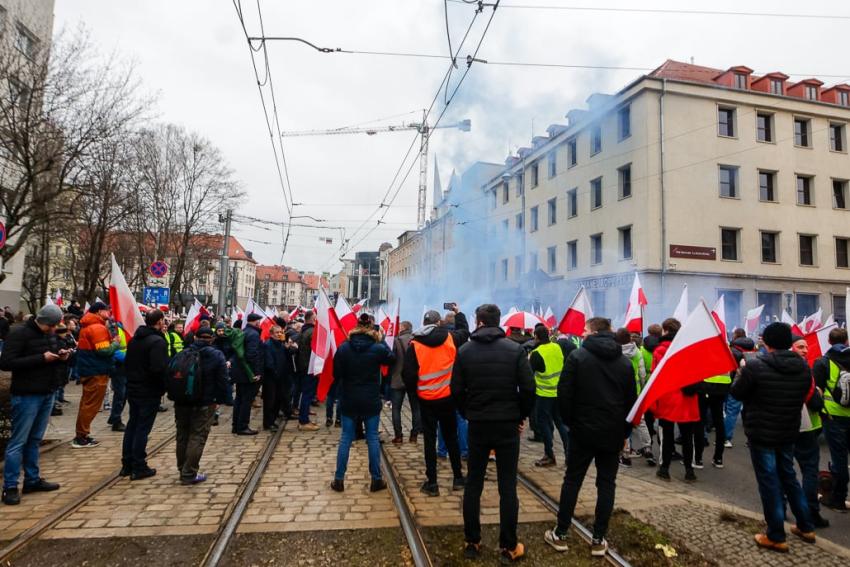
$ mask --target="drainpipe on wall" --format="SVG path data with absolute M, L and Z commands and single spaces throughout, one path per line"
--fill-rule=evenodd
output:
M 659 98 L 660 158 L 660 171 L 659 175 L 660 185 L 661 236 L 661 256 L 660 287 L 662 302 L 664 301 L 665 295 L 665 279 L 667 268 L 667 245 L 666 222 L 666 208 L 664 178 L 665 129 L 664 124 L 664 99 L 666 91 L 666 79 L 662 78 L 662 90 Z

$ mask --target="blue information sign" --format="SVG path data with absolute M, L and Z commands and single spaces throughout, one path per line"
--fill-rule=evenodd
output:
M 143 292 L 143 303 L 148 304 L 162 304 L 166 305 L 169 304 L 170 296 L 170 289 L 166 287 L 144 287 Z

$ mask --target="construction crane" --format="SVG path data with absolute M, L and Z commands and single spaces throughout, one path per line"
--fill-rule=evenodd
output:
M 377 127 L 364 127 L 342 128 L 323 130 L 287 131 L 280 134 L 284 137 L 313 136 L 329 135 L 358 134 L 363 133 L 371 136 L 379 133 L 417 130 L 420 136 L 420 148 L 419 155 L 420 175 L 418 195 L 417 227 L 420 229 L 424 227 L 426 215 L 427 174 L 428 160 L 428 146 L 431 130 L 449 128 L 455 128 L 468 133 L 471 129 L 471 120 L 467 119 L 451 124 L 439 124 L 433 127 L 427 124 L 425 111 L 423 111 L 423 121 L 398 125 L 393 125 Z

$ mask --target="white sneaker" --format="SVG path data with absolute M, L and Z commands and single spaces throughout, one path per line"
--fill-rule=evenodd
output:
M 608 550 L 608 544 L 607 540 L 603 538 L 602 540 L 593 539 L 591 545 L 591 555 L 597 557 L 604 557 Z
M 567 536 L 559 536 L 554 528 L 550 530 L 546 530 L 544 537 L 544 541 L 559 552 L 563 552 L 568 551 Z
M 727 448 L 732 448 L 733 446 L 732 441 L 730 440 L 726 440 L 724 443 L 724 447 Z

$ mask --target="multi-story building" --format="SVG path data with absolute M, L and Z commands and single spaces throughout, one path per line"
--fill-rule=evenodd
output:
M 302 273 L 301 274 L 303 282 L 303 288 L 301 302 L 302 306 L 307 307 L 313 307 L 317 295 L 320 287 L 328 290 L 328 277 L 324 274 L 316 274 L 313 272 Z
M 17 55 L 23 58 L 34 59 L 41 53 L 46 53 L 50 46 L 54 21 L 54 0 L 0 0 L 0 49 L 5 59 L 8 54 Z M 26 251 L 23 247 L 9 262 L 1 266 L 6 278 L 0 283 L 0 305 L 18 306 L 21 302 L 21 293 Z M 8 161 L 4 161 L 0 157 L 0 186 L 5 186 L 7 175 L 17 176 L 6 171 L 10 166 Z M 14 88 L 26 90 L 28 86 L 14 84 L 12 78 L 5 77 L 3 89 Z M 55 281 L 61 284 L 65 279 L 62 271 L 48 276 L 51 283 Z M 0 220 L 2 220 L 2 211 L 0 211 Z M 5 89 L 3 96 L 7 96 Z
M 425 259 L 422 253 L 422 239 L 419 231 L 413 230 L 407 230 L 398 237 L 398 246 L 388 253 L 387 264 L 390 298 L 393 294 L 393 285 L 400 283 L 411 278 L 417 278 L 421 276 L 422 268 Z
M 376 251 L 372 252 L 356 252 L 352 267 L 352 271 L 349 277 L 349 286 L 347 297 L 353 301 L 359 301 L 363 299 L 368 299 L 369 306 L 377 306 L 380 302 L 380 271 L 379 252 Z
M 587 109 L 569 111 L 567 125 L 554 125 L 505 162 L 505 166 L 482 187 L 489 206 L 488 278 L 497 298 L 537 300 L 564 308 L 581 284 L 589 290 L 595 312 L 616 318 L 624 313 L 634 273 L 639 272 L 649 299 L 648 316 L 655 321 L 670 314 L 686 282 L 693 304 L 702 296 L 710 305 L 723 294 L 729 325 L 740 325 L 746 309 L 764 304 L 764 322 L 778 317 L 785 308 L 798 319 L 821 308 L 845 320 L 845 290 L 850 278 L 850 164 L 847 129 L 850 118 L 850 85 L 826 86 L 815 77 L 794 82 L 779 71 L 758 76 L 744 65 L 721 70 L 668 60 L 654 71 L 631 82 L 614 95 L 591 94 Z
M 256 277 L 255 298 L 258 303 L 264 307 L 269 305 L 285 307 L 291 309 L 302 303 L 304 284 L 301 274 L 295 269 L 285 266 L 274 265 L 270 266 L 258 265 L 256 269 Z

